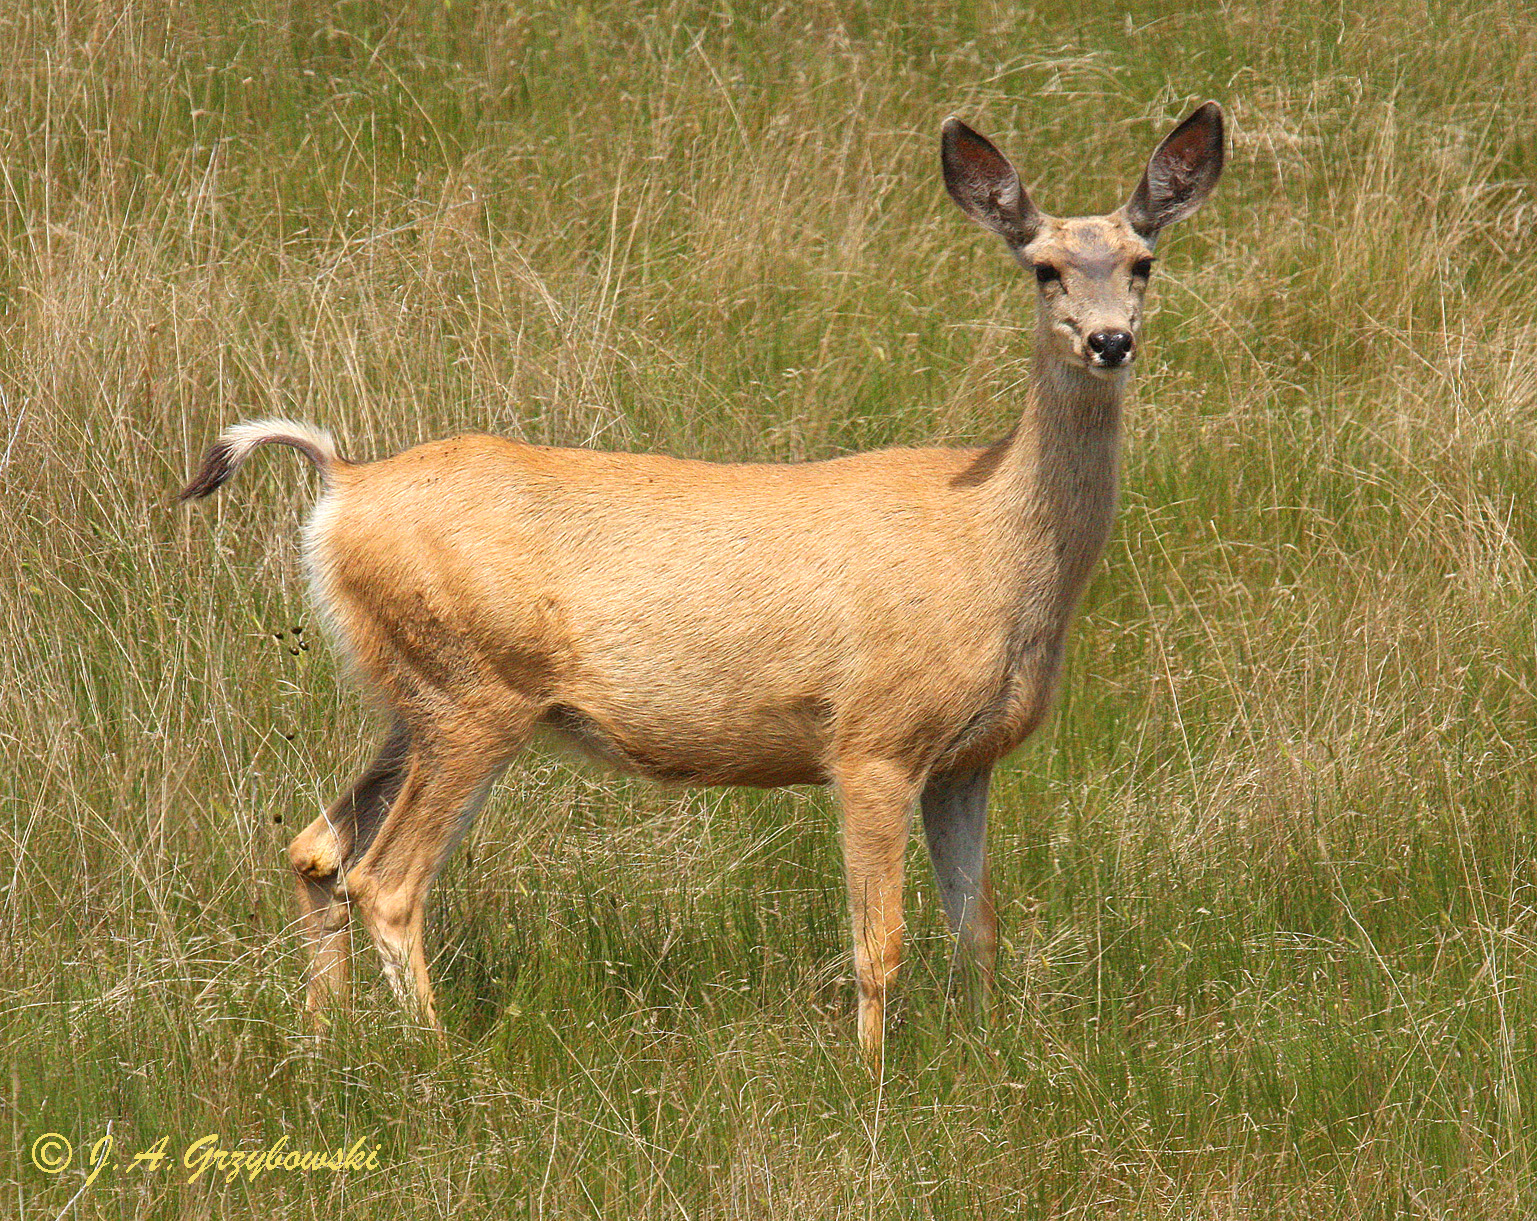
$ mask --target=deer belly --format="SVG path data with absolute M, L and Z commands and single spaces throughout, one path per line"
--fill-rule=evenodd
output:
M 771 787 L 793 784 L 826 782 L 824 719 L 813 700 L 767 708 L 618 708 L 557 702 L 540 722 L 547 739 L 590 760 L 663 783 Z

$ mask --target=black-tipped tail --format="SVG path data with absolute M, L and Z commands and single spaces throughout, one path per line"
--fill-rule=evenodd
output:
M 226 430 L 208 451 L 198 472 L 180 492 L 177 499 L 184 501 L 206 497 L 226 483 L 254 449 L 262 444 L 281 444 L 298 450 L 313 462 L 328 484 L 334 465 L 343 462 L 329 433 L 309 425 L 281 419 L 269 419 L 238 424 Z
M 231 459 L 231 447 L 223 442 L 216 442 L 207 452 L 202 465 L 195 477 L 179 492 L 178 499 L 184 501 L 206 497 L 215 491 L 227 481 L 234 472 L 235 466 Z

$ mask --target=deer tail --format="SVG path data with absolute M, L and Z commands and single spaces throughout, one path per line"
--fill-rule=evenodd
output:
M 178 494 L 181 501 L 207 497 L 227 482 L 255 448 L 265 444 L 285 445 L 300 451 L 315 465 L 326 485 L 332 484 L 335 467 L 345 464 L 330 433 L 313 425 L 275 418 L 238 423 L 226 429 L 209 449 L 198 472 Z

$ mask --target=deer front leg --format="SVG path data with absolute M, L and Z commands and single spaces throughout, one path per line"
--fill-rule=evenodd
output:
M 980 1001 L 985 1003 L 991 992 L 996 955 L 997 924 L 987 862 L 986 837 L 988 791 L 991 767 L 930 777 L 921 796 L 921 809 L 928 848 L 940 896 L 951 928 L 957 938 L 956 958 L 964 973 L 976 973 Z
M 876 1066 L 882 1061 L 887 988 L 900 964 L 904 930 L 903 909 L 904 855 L 917 785 L 903 768 L 884 762 L 870 762 L 839 768 L 837 783 L 843 818 L 845 864 L 851 912 L 858 997 L 858 1030 L 861 1047 Z

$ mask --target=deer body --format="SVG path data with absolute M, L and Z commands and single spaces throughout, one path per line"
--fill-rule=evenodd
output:
M 596 758 L 667 783 L 753 785 L 832 783 L 842 808 L 863 1045 L 880 1054 L 886 984 L 900 960 L 903 851 L 913 810 L 920 810 L 940 892 L 965 954 L 990 979 L 996 931 L 984 849 L 989 769 L 1039 725 L 1056 687 L 1071 615 L 1107 538 L 1115 508 L 1121 407 L 1153 238 L 1161 224 L 1195 209 L 1221 169 L 1221 112 L 1208 103 L 1162 143 L 1133 202 L 1111 216 L 1058 222 L 1034 212 L 1002 154 L 953 119 L 945 128 L 946 184 L 966 212 L 1001 234 L 1042 283 L 1033 372 L 1017 428 L 988 449 L 893 449 L 804 464 L 712 464 L 659 456 L 541 448 L 483 436 L 430 443 L 367 465 L 342 461 L 325 434 L 280 420 L 237 426 L 222 437 L 183 496 L 207 495 L 260 443 L 299 447 L 319 465 L 327 485 L 305 534 L 314 593 L 356 673 L 390 710 L 395 724 L 372 767 L 289 847 L 314 958 L 309 993 L 312 1008 L 346 987 L 349 916 L 359 914 L 382 953 L 392 985 L 436 1024 L 421 938 L 425 892 L 501 769 L 535 732 L 550 734 Z M 1158 186 L 1159 168 L 1178 181 L 1173 198 Z
M 768 786 L 828 782 L 844 745 L 855 739 L 919 773 L 1019 743 L 1048 699 L 1071 608 L 1107 533 L 1114 502 L 1115 428 L 1108 420 L 1063 487 L 1043 479 L 1031 429 L 1018 429 L 991 472 L 974 472 L 985 451 L 896 449 L 801 465 L 720 465 L 659 457 L 545 449 L 482 436 L 428 444 L 377 463 L 340 467 L 308 530 L 307 553 L 320 597 L 362 673 L 382 675 L 390 703 L 430 698 L 450 649 L 461 681 L 507 690 L 542 707 L 540 725 L 605 759 L 661 781 Z M 444 633 L 447 641 L 413 649 L 399 643 Z

